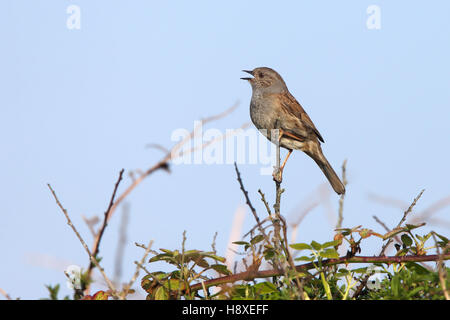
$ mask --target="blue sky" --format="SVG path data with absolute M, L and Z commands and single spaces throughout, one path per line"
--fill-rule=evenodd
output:
M 12 296 L 32 299 L 46 296 L 45 284 L 61 283 L 66 295 L 65 276 L 55 265 L 73 264 L 88 265 L 86 254 L 51 197 L 46 184 L 52 185 L 80 231 L 90 244 L 91 238 L 81 216 L 102 215 L 107 206 L 114 183 L 121 168 L 131 170 L 148 168 L 162 157 L 160 151 L 144 147 L 151 142 L 171 147 L 170 134 L 177 128 L 192 129 L 194 120 L 220 112 L 239 100 L 239 107 L 233 114 L 209 126 L 220 129 L 236 128 L 249 121 L 250 85 L 240 80 L 242 70 L 262 66 L 272 67 L 283 76 L 291 92 L 304 107 L 325 139 L 324 152 L 337 171 L 344 159 L 348 159 L 348 184 L 345 202 L 344 226 L 361 225 L 383 232 L 371 217 L 376 215 L 392 227 L 401 219 L 401 210 L 374 203 L 367 198 L 371 192 L 410 202 L 425 187 L 425 192 L 416 209 L 420 211 L 449 194 L 450 85 L 449 76 L 450 37 L 449 2 L 373 1 L 226 1 L 165 1 L 4 1 L 0 5 L 0 36 L 3 44 L 0 53 L 0 112 L 1 180 L 0 241 L 1 263 L 0 286 Z M 187 231 L 187 247 L 208 250 L 215 231 L 219 253 L 224 254 L 236 208 L 244 202 L 232 165 L 181 165 L 172 167 L 172 173 L 157 172 L 131 193 L 127 245 L 124 258 L 124 280 L 129 279 L 134 271 L 133 261 L 141 258 L 142 250 L 134 246 L 134 242 L 145 243 L 154 238 L 154 248 L 175 248 L 180 246 L 183 230 Z M 294 152 L 285 170 L 282 212 L 291 218 L 325 178 L 312 160 L 300 152 Z M 333 227 L 323 206 L 319 206 L 302 221 L 297 240 L 302 242 L 331 240 Z M 260 165 L 240 165 L 245 185 L 260 215 L 266 214 L 257 193 L 259 187 L 273 201 L 273 183 L 270 177 L 259 175 Z M 120 219 L 118 214 L 113 217 L 102 242 L 103 267 L 112 274 Z M 81 8 L 81 30 L 68 30 L 66 7 L 74 4 Z M 368 30 L 366 7 L 374 4 L 381 8 L 381 30 Z M 382 244 L 374 241 L 362 254 L 374 254 Z M 334 211 L 338 205 L 338 197 L 331 193 L 330 198 Z M 426 230 L 449 231 L 441 226 L 429 225 Z M 253 221 L 248 211 L 245 228 L 252 227 Z M 450 209 L 445 207 L 438 216 L 447 217 Z M 127 174 L 120 191 L 130 183 Z

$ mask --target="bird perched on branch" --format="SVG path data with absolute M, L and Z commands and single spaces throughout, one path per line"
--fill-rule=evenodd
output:
M 274 175 L 275 181 L 281 181 L 282 177 L 282 172 L 290 155 L 294 149 L 303 151 L 314 160 L 323 172 L 337 194 L 345 194 L 345 187 L 323 154 L 320 143 L 325 141 L 308 115 L 300 104 L 292 95 L 289 91 L 283 79 L 275 70 L 265 67 L 259 67 L 251 71 L 247 70 L 242 70 L 253 77 L 245 77 L 240 79 L 246 80 L 251 84 L 252 90 L 252 96 L 250 104 L 250 114 L 253 123 L 268 139 L 282 147 L 288 149 L 288 153 L 280 168 Z

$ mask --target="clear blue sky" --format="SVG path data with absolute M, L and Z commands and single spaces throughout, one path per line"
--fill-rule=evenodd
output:
M 450 193 L 449 149 L 450 131 L 450 29 L 448 1 L 256 1 L 86 1 L 29 1 L 5 0 L 0 3 L 0 145 L 1 149 L 0 192 L 0 286 L 14 297 L 39 298 L 47 295 L 44 284 L 62 283 L 62 293 L 69 294 L 62 271 L 42 266 L 53 261 L 87 266 L 87 256 L 53 200 L 45 183 L 51 183 L 78 228 L 90 244 L 91 238 L 81 216 L 103 215 L 119 170 L 145 169 L 161 157 L 160 151 L 145 148 L 146 144 L 154 142 L 171 147 L 170 135 L 175 128 L 192 128 L 194 120 L 220 112 L 239 99 L 241 105 L 232 115 L 213 125 L 221 129 L 238 127 L 249 120 L 250 86 L 239 79 L 243 70 L 266 65 L 278 70 L 286 81 L 290 90 L 305 108 L 325 139 L 324 152 L 337 171 L 344 159 L 348 159 L 348 181 L 344 226 L 362 225 L 383 232 L 371 217 L 375 214 L 391 227 L 398 223 L 402 211 L 372 202 L 366 196 L 372 192 L 410 202 L 422 188 L 426 190 L 416 209 L 420 211 Z M 155 239 L 155 249 L 180 247 L 182 230 L 187 230 L 187 247 L 208 250 L 214 234 L 218 230 L 217 249 L 224 255 L 235 209 L 243 202 L 232 165 L 173 166 L 172 174 L 157 172 L 135 190 L 128 200 L 131 208 L 124 268 L 124 281 L 134 273 L 134 260 L 140 259 L 142 250 L 133 245 Z M 285 171 L 282 210 L 289 217 L 325 179 L 312 160 L 298 151 L 290 159 Z M 329 241 L 334 227 L 328 220 L 325 207 L 319 206 L 302 222 L 297 241 Z M 273 183 L 270 176 L 260 176 L 258 165 L 242 165 L 240 169 L 250 195 L 261 216 L 266 213 L 256 193 L 259 187 L 273 200 Z M 101 253 L 106 271 L 112 273 L 120 216 L 115 214 L 104 236 Z M 81 30 L 68 30 L 66 8 L 72 4 L 81 7 Z M 381 10 L 381 30 L 368 30 L 366 7 L 378 4 Z M 374 254 L 381 244 L 375 243 L 362 254 Z M 330 199 L 335 210 L 338 204 L 338 197 L 333 193 Z M 247 212 L 246 229 L 254 223 Z M 450 208 L 445 208 L 439 215 L 448 217 Z M 446 233 L 448 229 L 430 226 L 438 231 Z M 127 176 L 120 190 L 130 182 Z

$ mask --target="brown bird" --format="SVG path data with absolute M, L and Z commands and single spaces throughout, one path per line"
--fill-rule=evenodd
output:
M 270 140 L 289 150 L 287 155 L 279 171 L 279 176 L 273 174 L 276 180 L 281 181 L 282 173 L 288 159 L 294 149 L 303 151 L 314 160 L 323 172 L 337 194 L 345 194 L 345 187 L 323 154 L 320 143 L 325 141 L 324 140 L 308 115 L 300 104 L 292 95 L 289 91 L 283 79 L 275 70 L 265 67 L 259 67 L 251 71 L 243 70 L 254 77 L 250 77 L 240 78 L 248 81 L 252 87 L 252 96 L 250 104 L 250 114 L 252 121 L 257 128 Z

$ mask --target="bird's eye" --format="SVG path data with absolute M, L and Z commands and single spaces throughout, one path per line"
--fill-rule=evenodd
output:
M 259 73 L 259 77 L 262 78 L 264 78 L 264 74 L 263 73 Z

